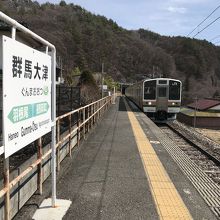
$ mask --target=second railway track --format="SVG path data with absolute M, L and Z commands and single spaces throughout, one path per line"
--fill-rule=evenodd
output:
M 180 126 L 178 126 L 174 123 L 167 123 L 169 124 L 164 124 L 159 126 L 162 131 L 177 144 L 180 149 L 186 154 L 209 176 L 219 185 L 220 185 L 220 148 L 213 146 L 215 144 L 210 144 L 204 136 L 197 134 L 196 136 L 192 131 L 190 134 L 188 130 L 188 132 Z

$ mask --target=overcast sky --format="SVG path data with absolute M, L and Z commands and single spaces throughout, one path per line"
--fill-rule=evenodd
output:
M 103 15 L 117 22 L 118 25 L 129 30 L 143 28 L 153 31 L 162 35 L 175 36 L 186 36 L 204 19 L 217 7 L 220 6 L 220 0 L 64 0 L 68 3 L 72 3 L 80 6 L 95 14 Z M 196 36 L 196 38 L 210 40 L 216 37 L 212 43 L 219 42 L 216 44 L 220 45 L 220 19 L 200 34 Z M 219 17 L 220 17 L 220 7 L 214 14 L 189 36 L 192 37 L 210 23 Z M 55 3 L 59 3 L 61 0 L 36 0 L 41 3 L 48 2 Z

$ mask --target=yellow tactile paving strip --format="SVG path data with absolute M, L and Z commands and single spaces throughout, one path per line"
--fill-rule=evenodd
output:
M 128 111 L 128 115 L 133 131 L 139 151 L 150 186 L 160 219 L 167 220 L 192 219 L 192 218 L 182 199 L 176 189 L 159 159 L 150 143 L 142 129 L 133 112 Z M 129 111 L 130 109 L 126 103 L 126 107 Z

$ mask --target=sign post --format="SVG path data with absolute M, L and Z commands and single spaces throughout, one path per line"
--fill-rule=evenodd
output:
M 52 176 L 52 197 L 51 204 L 54 209 L 56 206 L 56 82 L 55 84 L 56 78 L 56 52 L 55 47 L 52 51 L 52 64 L 53 62 L 52 69 L 52 73 L 55 73 L 53 74 L 52 75 L 52 119 L 52 159 L 51 170 Z

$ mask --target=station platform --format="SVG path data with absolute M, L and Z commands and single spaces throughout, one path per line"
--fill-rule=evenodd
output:
M 118 97 L 115 105 L 112 105 L 98 124 L 91 132 L 74 154 L 72 159 L 69 158 L 61 168 L 61 174 L 59 174 L 57 182 L 57 198 L 62 199 L 71 200 L 72 204 L 63 219 L 93 220 L 109 219 L 145 219 L 149 220 L 164 219 L 211 219 L 213 220 L 218 219 L 202 197 L 171 156 L 168 150 L 164 146 L 158 138 L 151 121 L 131 103 L 127 101 L 125 97 Z M 23 214 L 18 214 L 14 219 L 27 219 L 27 211 Z

